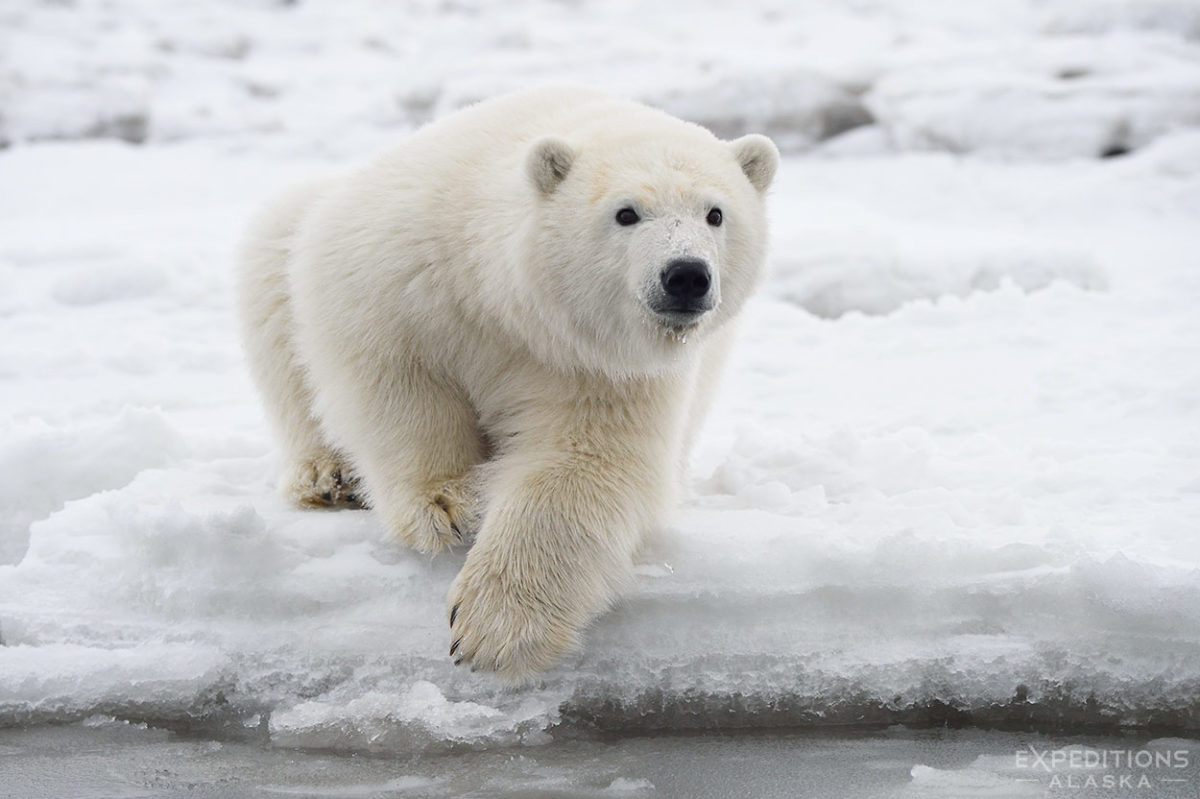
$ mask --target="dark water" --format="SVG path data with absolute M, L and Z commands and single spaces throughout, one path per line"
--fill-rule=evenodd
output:
M 552 741 L 543 746 L 390 758 L 338 755 L 277 749 L 254 743 L 186 739 L 159 730 L 109 723 L 0 730 L 0 796 L 16 799 L 130 797 L 250 798 L 265 797 L 704 797 L 1030 797 L 1200 797 L 1200 741 L 1179 739 L 1058 737 L 973 730 L 887 730 L 838 733 L 787 732 Z

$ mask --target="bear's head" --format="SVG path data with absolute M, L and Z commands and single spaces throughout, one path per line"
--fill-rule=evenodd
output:
M 730 142 L 721 141 L 705 129 L 664 116 L 666 124 L 615 135 L 541 138 L 529 146 L 524 165 L 537 210 L 530 233 L 536 256 L 529 265 L 532 290 L 540 294 L 538 305 L 563 358 L 616 377 L 653 373 L 680 362 L 706 335 L 736 315 L 763 276 L 767 235 L 764 199 L 780 160 L 776 146 L 764 136 L 748 135 Z

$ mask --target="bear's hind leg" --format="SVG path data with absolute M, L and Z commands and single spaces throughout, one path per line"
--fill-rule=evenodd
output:
M 290 243 L 298 220 L 324 184 L 314 183 L 297 188 L 275 202 L 258 217 L 242 247 L 237 284 L 239 312 L 247 360 L 282 449 L 284 461 L 279 487 L 284 496 L 299 505 L 311 507 L 360 507 L 357 479 L 344 457 L 326 443 L 312 410 L 312 397 L 293 337 L 294 323 L 287 267 L 291 254 Z

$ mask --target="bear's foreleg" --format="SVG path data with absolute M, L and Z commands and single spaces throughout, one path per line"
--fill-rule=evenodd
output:
M 431 373 L 417 363 L 380 370 L 371 381 L 340 380 L 337 401 L 326 404 L 326 422 L 354 456 L 354 466 L 365 487 L 368 502 L 381 517 L 391 535 L 420 552 L 432 553 L 462 541 L 477 528 L 478 502 L 470 474 L 485 455 L 485 445 L 478 430 L 474 409 L 454 384 Z
M 620 433 L 589 432 L 578 436 L 566 434 L 550 448 L 542 441 L 531 441 L 493 464 L 492 497 L 480 533 L 449 593 L 447 607 L 451 630 L 451 657 L 476 669 L 496 672 L 514 682 L 552 664 L 576 645 L 580 631 L 590 618 L 606 608 L 631 572 L 632 558 L 647 530 L 661 519 L 674 479 L 663 451 L 625 430 Z M 623 447 L 622 432 L 631 445 Z M 590 448 L 588 440 L 603 442 Z

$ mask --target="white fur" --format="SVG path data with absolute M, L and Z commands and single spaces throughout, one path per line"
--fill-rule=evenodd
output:
M 646 532 L 661 524 L 674 499 L 690 438 L 703 413 L 738 310 L 762 277 L 766 236 L 763 200 L 779 157 L 770 140 L 753 135 L 725 144 L 701 128 L 643 106 L 580 89 L 543 89 L 484 102 L 429 126 L 347 177 L 303 186 L 272 206 L 252 228 L 241 259 L 240 300 L 248 357 L 289 461 L 283 489 L 302 504 L 336 503 L 361 490 L 396 538 L 429 553 L 477 531 L 476 540 L 447 600 L 455 658 L 517 680 L 551 664 L 576 642 L 581 627 L 613 599 Z M 662 291 L 660 273 L 670 259 L 683 256 L 707 260 L 718 305 L 687 330 L 669 326 L 646 306 Z M 643 221 L 625 228 L 613 221 L 618 208 L 635 207 Z M 725 213 L 719 228 L 704 221 L 713 206 Z

